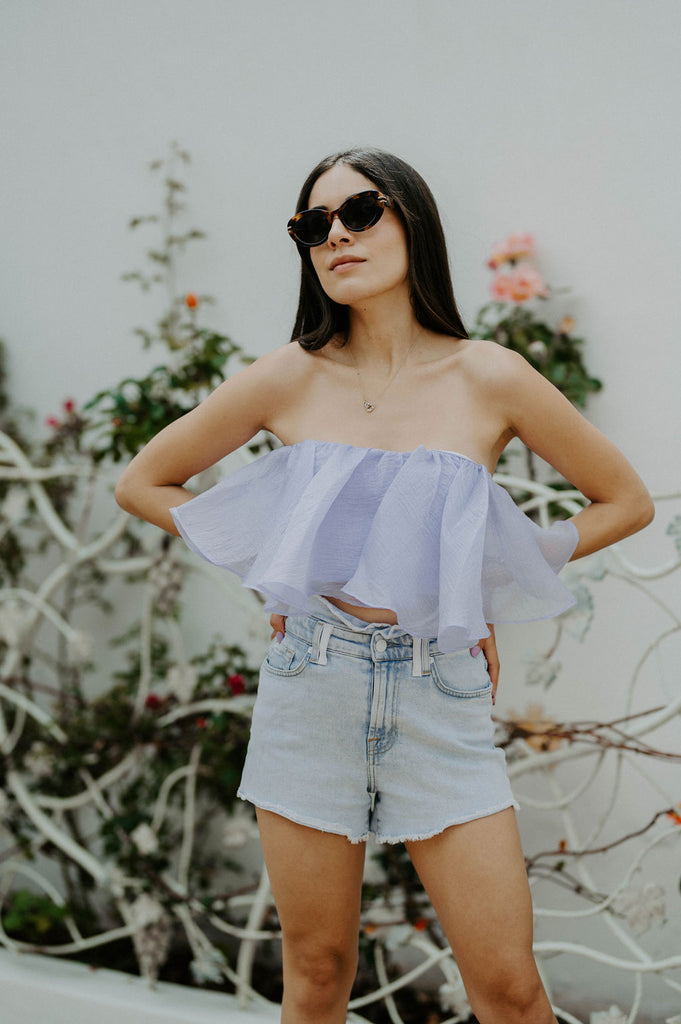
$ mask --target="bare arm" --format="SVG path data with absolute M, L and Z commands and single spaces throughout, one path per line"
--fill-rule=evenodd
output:
M 581 537 L 571 559 L 587 555 L 638 531 L 651 522 L 654 515 L 654 505 L 645 485 L 621 452 L 605 435 L 583 417 L 562 394 L 520 356 L 507 350 L 503 350 L 497 391 L 507 410 L 511 431 L 576 487 L 591 503 L 572 518 Z
M 178 534 L 169 509 L 191 499 L 194 495 L 183 486 L 189 478 L 209 467 L 248 441 L 267 424 L 273 411 L 284 392 L 291 365 L 285 346 L 262 357 L 238 372 L 222 384 L 200 405 L 165 428 L 138 453 L 123 473 L 116 487 L 115 496 L 119 505 L 130 513 L 157 525 L 170 533 Z

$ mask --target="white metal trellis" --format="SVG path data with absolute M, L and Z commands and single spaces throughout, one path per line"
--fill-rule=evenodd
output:
M 64 799 L 40 792 L 40 772 L 20 772 L 11 762 L 28 718 L 62 744 L 67 738 L 52 716 L 48 703 L 12 685 L 40 626 L 64 637 L 77 660 L 84 641 L 80 631 L 60 614 L 55 595 L 78 566 L 91 562 L 107 579 L 152 568 L 158 553 L 118 560 L 111 553 L 126 528 L 127 517 L 119 513 L 89 539 L 63 523 L 49 499 L 44 483 L 57 478 L 92 479 L 90 465 L 61 463 L 46 468 L 33 466 L 12 439 L 0 434 L 0 481 L 24 490 L 61 554 L 35 585 L 8 587 L 0 595 L 0 623 L 5 648 L 0 671 L 0 749 L 7 762 L 5 802 L 11 799 L 37 830 L 34 854 L 50 842 L 88 873 L 100 891 L 114 899 L 122 924 L 85 938 L 70 917 L 66 922 L 72 941 L 41 950 L 57 956 L 80 952 L 128 935 L 145 947 L 152 977 L 155 955 L 161 956 L 167 913 L 154 896 L 144 905 L 132 897 L 141 880 L 123 877 L 114 863 L 105 863 L 85 845 L 76 841 L 64 825 L 65 812 L 106 818 L 117 787 L 143 773 L 147 754 L 141 744 L 102 776 L 83 771 L 81 791 Z M 200 977 L 222 976 L 235 984 L 242 1006 L 266 1002 L 252 985 L 254 957 L 259 943 L 280 941 L 278 930 L 267 926 L 272 900 L 265 870 L 255 891 L 226 898 L 222 907 L 209 911 L 191 890 L 190 875 L 196 828 L 195 788 L 201 749 L 196 745 L 187 764 L 165 778 L 149 811 L 149 842 L 158 833 L 170 811 L 170 791 L 183 789 L 181 841 L 176 864 L 161 878 L 165 889 L 178 897 L 172 913 L 185 932 Z M 681 828 L 673 824 L 657 827 L 635 851 L 628 869 L 613 879 L 609 892 L 597 904 L 567 909 L 536 905 L 537 919 L 556 922 L 556 935 L 535 945 L 540 962 L 558 953 L 588 960 L 633 977 L 634 993 L 626 1022 L 633 1024 L 641 1004 L 644 977 L 654 974 L 681 994 L 681 955 L 652 956 L 613 909 L 653 849 L 679 843 Z M 586 854 L 596 843 L 605 821 L 597 821 L 586 836 L 580 826 L 580 798 L 597 777 L 607 756 L 637 764 L 635 770 L 646 773 L 640 754 L 576 741 L 541 753 L 528 741 L 514 740 L 508 773 L 519 791 L 526 780 L 541 776 L 548 794 L 542 798 L 523 793 L 523 803 L 548 811 L 559 811 L 581 883 L 592 891 L 597 887 Z M 461 979 L 450 952 L 416 930 L 403 927 L 399 940 L 423 959 L 397 980 L 389 981 L 385 961 L 386 943 L 395 944 L 395 926 L 378 928 L 375 945 L 377 988 L 351 1004 L 353 1013 L 374 1000 L 383 1000 L 394 1023 L 402 1024 L 393 994 L 438 967 L 451 1006 L 459 1006 L 448 1021 L 464 1020 L 465 1006 L 456 1002 Z M 654 591 L 656 583 L 681 569 L 679 553 L 654 568 L 634 566 L 616 547 L 608 553 L 608 572 L 646 592 L 668 622 L 646 645 L 624 698 L 623 716 L 630 712 L 633 687 L 644 660 L 670 635 L 681 631 L 681 613 Z M 562 491 L 516 476 L 497 474 L 496 481 L 511 491 L 530 495 L 521 508 L 536 512 L 542 525 L 549 525 L 549 503 L 558 504 L 570 515 L 582 506 L 581 496 L 575 491 Z M 60 904 L 65 897 L 42 870 L 18 858 L 10 839 L 0 851 L 0 898 L 10 891 L 17 879 L 24 878 Z M 159 730 L 190 716 L 215 713 L 249 715 L 252 704 L 250 696 L 182 702 L 158 718 Z M 579 921 L 599 916 L 624 952 L 617 956 L 591 945 L 561 941 L 561 920 Z M 149 692 L 152 589 L 140 584 L 142 668 L 136 702 L 138 714 Z M 653 714 L 632 721 L 626 728 L 629 739 L 645 742 L 681 712 L 681 691 Z M 225 589 L 225 602 L 237 603 L 262 626 L 262 614 L 256 599 L 237 584 L 188 558 L 188 563 Z M 572 761 L 591 765 L 585 778 L 565 792 L 559 783 L 554 768 Z M 234 969 L 228 964 L 207 933 L 209 927 L 239 940 L 240 948 Z M 179 665 L 187 663 L 181 633 L 169 619 L 168 638 Z M 2 529 L 21 528 L 28 502 L 16 502 Z M 18 952 L 35 948 L 11 938 L 0 927 L 0 943 Z M 673 806 L 679 796 L 652 779 L 659 792 Z M 660 496 L 658 504 L 681 499 L 681 491 Z M 576 1018 L 556 1007 L 565 1020 L 579 1024 Z M 371 923 L 372 908 L 367 909 L 364 923 Z

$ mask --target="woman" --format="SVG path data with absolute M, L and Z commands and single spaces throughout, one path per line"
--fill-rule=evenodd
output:
M 420 176 L 402 160 L 378 150 L 354 150 L 322 160 L 305 182 L 289 230 L 302 259 L 300 302 L 292 340 L 228 379 L 197 408 L 165 429 L 133 460 L 117 487 L 116 498 L 126 510 L 183 537 L 199 554 L 242 575 L 245 584 L 266 595 L 273 637 L 262 671 L 240 796 L 255 803 L 264 853 L 283 932 L 283 1024 L 341 1024 L 355 974 L 365 840 L 372 833 L 384 842 L 404 842 L 448 938 L 477 1018 L 485 1022 L 556 1022 L 533 960 L 531 900 L 502 750 L 494 749 L 491 713 L 499 672 L 493 622 L 530 620 L 560 613 L 573 600 L 555 575 L 566 561 L 589 554 L 644 527 L 653 518 L 653 504 L 642 482 L 620 452 L 520 356 L 491 342 L 468 339 L 453 297 L 443 233 L 433 198 Z M 504 447 L 516 436 L 576 486 L 591 502 L 571 520 L 543 531 L 524 516 L 490 476 Z M 182 484 L 251 438 L 265 428 L 284 444 L 196 498 Z

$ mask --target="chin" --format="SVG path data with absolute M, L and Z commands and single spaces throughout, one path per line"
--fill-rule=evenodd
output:
M 348 281 L 340 283 L 333 282 L 334 286 L 328 289 L 326 293 L 331 300 L 341 305 L 357 305 L 371 300 L 392 291 L 396 286 L 391 282 L 384 284 L 379 283 L 355 282 Z M 339 288 L 339 284 L 344 285 Z

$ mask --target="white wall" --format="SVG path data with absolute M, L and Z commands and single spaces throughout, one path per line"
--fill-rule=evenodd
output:
M 192 250 L 182 287 L 219 298 L 208 319 L 255 355 L 287 341 L 295 308 L 298 258 L 284 230 L 301 182 L 313 164 L 328 152 L 361 142 L 389 148 L 413 163 L 430 182 L 445 219 L 459 304 L 468 323 L 487 296 L 489 273 L 483 266 L 491 244 L 515 229 L 535 233 L 547 281 L 574 289 L 560 301 L 588 340 L 587 365 L 607 386 L 589 403 L 588 415 L 625 450 L 655 493 L 679 488 L 681 473 L 678 168 L 681 164 L 678 40 L 681 32 L 679 0 L 627 3 L 617 0 L 475 0 L 348 0 L 340 6 L 313 0 L 239 0 L 5 0 L 0 9 L 0 151 L 2 261 L 0 331 L 9 344 L 12 397 L 46 416 L 68 395 L 79 399 L 158 362 L 161 351 L 143 352 L 131 328 L 153 323 L 160 302 L 119 281 L 122 272 L 139 266 L 150 235 L 129 233 L 128 217 L 157 210 L 159 191 L 146 166 L 176 138 L 190 151 L 188 223 L 205 229 L 210 237 Z M 643 644 L 639 606 L 630 606 L 630 620 L 614 617 L 619 596 L 604 602 L 591 635 L 596 652 L 612 651 L 628 666 Z M 572 683 L 545 694 L 528 693 L 508 676 L 506 702 L 517 707 L 537 695 L 559 714 L 580 717 L 592 694 L 574 682 L 588 677 L 589 656 L 577 649 Z M 630 556 L 659 563 L 669 550 L 664 517 L 647 534 L 628 543 Z
M 535 232 L 548 281 L 574 289 L 563 301 L 589 340 L 588 363 L 606 381 L 606 391 L 591 403 L 590 414 L 623 447 L 657 490 L 666 482 L 666 467 L 679 453 L 681 406 L 677 399 L 680 247 L 677 182 L 680 151 L 678 51 L 681 8 L 676 0 L 651 3 L 467 0 L 347 0 L 341 8 L 314 0 L 238 2 L 234 0 L 117 0 L 5 0 L 0 10 L 0 114 L 3 260 L 1 333 L 11 346 L 12 386 L 17 399 L 48 414 L 70 393 L 81 399 L 153 361 L 154 354 L 142 354 L 130 328 L 153 322 L 155 303 L 119 281 L 119 274 L 138 265 L 146 238 L 126 231 L 128 216 L 155 210 L 158 192 L 145 167 L 176 137 L 192 154 L 190 222 L 206 229 L 211 237 L 194 251 L 185 285 L 219 297 L 213 321 L 256 355 L 288 340 L 295 303 L 297 256 L 284 230 L 303 177 L 320 156 L 356 142 L 393 149 L 422 171 L 439 200 L 448 230 L 457 296 L 469 320 L 486 296 L 489 273 L 482 264 L 491 244 L 514 228 Z

